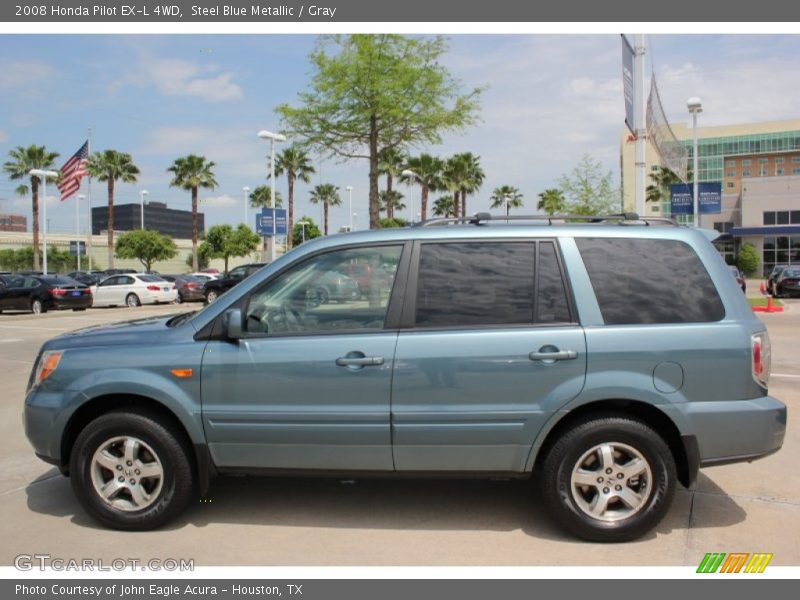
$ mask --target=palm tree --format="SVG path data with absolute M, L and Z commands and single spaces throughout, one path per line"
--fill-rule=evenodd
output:
M 672 185 L 686 183 L 675 173 L 667 167 L 658 166 L 655 171 L 650 172 L 651 185 L 647 186 L 646 191 L 646 202 L 650 202 L 659 203 L 666 198 L 670 198 L 670 189 Z M 687 181 L 692 181 L 692 172 L 690 167 L 687 171 Z
M 406 167 L 414 175 L 401 175 L 400 180 L 404 183 L 419 183 L 421 190 L 421 198 L 420 213 L 422 222 L 427 219 L 428 197 L 430 191 L 440 191 L 445 188 L 442 179 L 442 173 L 444 166 L 444 161 L 436 157 L 424 153 L 417 157 L 412 157 L 407 160 Z
M 249 195 L 250 206 L 256 208 L 268 208 L 273 207 L 272 200 L 272 191 L 271 186 L 262 185 L 255 188 Z M 275 195 L 275 202 L 274 207 L 282 207 L 283 200 L 280 192 L 276 190 Z M 262 256 L 266 258 L 267 250 L 267 236 L 262 236 Z
M 379 153 L 378 160 L 378 175 L 386 175 L 386 191 L 389 197 L 393 198 L 392 194 L 393 188 L 393 180 L 398 177 L 405 168 L 407 160 L 406 156 L 400 149 L 388 147 Z M 386 208 L 387 218 L 393 218 L 394 208 L 390 201 Z
M 466 200 L 467 194 L 471 194 L 478 191 L 483 183 L 485 176 L 479 162 L 481 157 L 473 155 L 470 151 L 456 156 L 458 160 L 462 162 L 463 176 L 460 188 L 461 198 L 461 203 L 460 212 L 462 216 L 466 216 Z
M 306 183 L 310 183 L 310 175 L 316 172 L 310 161 L 309 157 L 306 151 L 296 144 L 285 148 L 276 158 L 275 171 L 277 176 L 286 173 L 288 184 L 288 218 L 287 231 L 291 232 L 293 230 L 294 198 L 294 183 L 298 179 Z M 292 235 L 287 235 L 287 249 L 291 249 L 292 245 Z M 276 198 L 279 196 L 276 192 Z
M 442 176 L 443 184 L 443 188 L 452 193 L 453 197 L 450 209 L 453 216 L 457 218 L 459 216 L 460 198 L 460 192 L 463 186 L 467 185 L 468 181 L 468 175 L 466 171 L 466 164 L 459 158 L 459 154 L 447 159 L 444 165 Z
M 53 152 L 48 152 L 44 146 L 31 145 L 27 147 L 19 146 L 9 152 L 9 160 L 4 164 L 3 169 L 8 175 L 11 180 L 17 180 L 29 178 L 32 202 L 33 261 L 33 270 L 40 270 L 39 249 L 39 187 L 40 181 L 39 177 L 29 175 L 30 170 L 41 169 L 45 170 L 52 169 L 55 160 L 60 154 Z M 19 194 L 21 188 L 27 186 L 19 186 L 15 192 Z
M 494 189 L 490 198 L 492 202 L 490 207 L 494 209 L 505 206 L 506 217 L 509 215 L 510 208 L 519 208 L 523 206 L 522 196 L 524 195 L 514 186 L 504 185 Z
M 133 162 L 130 154 L 110 149 L 95 153 L 89 158 L 87 169 L 89 175 L 107 183 L 108 207 L 107 241 L 108 245 L 108 268 L 113 268 L 114 250 L 114 201 L 115 185 L 117 180 L 127 183 L 136 183 L 140 170 Z
M 389 191 L 383 191 L 379 192 L 379 212 L 387 212 L 390 205 L 395 209 L 401 211 L 406 209 L 406 205 L 402 202 L 403 194 L 396 190 L 391 191 L 391 202 L 389 202 Z
M 186 190 L 190 190 L 192 195 L 192 256 L 193 268 L 196 272 L 198 268 L 197 251 L 198 234 L 197 219 L 197 208 L 198 188 L 213 189 L 217 186 L 213 171 L 216 164 L 212 161 L 207 161 L 205 157 L 191 154 L 187 156 L 175 159 L 174 164 L 166 170 L 174 174 L 169 187 L 179 187 Z
M 444 217 L 451 216 L 454 212 L 454 201 L 453 196 L 445 195 L 440 197 L 433 203 L 433 216 Z
M 550 188 L 538 194 L 539 200 L 537 207 L 538 210 L 544 211 L 547 215 L 551 216 L 555 214 L 564 212 L 566 207 L 566 200 L 563 193 L 560 189 Z
M 328 236 L 328 220 L 329 206 L 337 206 L 341 205 L 341 198 L 339 195 L 339 188 L 331 184 L 319 184 L 311 191 L 310 201 L 314 204 L 322 203 L 324 211 L 324 235 Z

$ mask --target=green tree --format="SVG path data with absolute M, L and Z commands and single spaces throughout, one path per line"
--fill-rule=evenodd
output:
M 198 270 L 197 250 L 198 242 L 198 225 L 197 212 L 198 188 L 213 189 L 218 185 L 212 169 L 217 165 L 212 161 L 208 161 L 205 157 L 191 154 L 176 159 L 166 171 L 173 174 L 173 178 L 170 183 L 170 187 L 178 187 L 182 189 L 191 191 L 192 203 L 192 253 L 193 259 L 192 268 L 194 272 Z
M 259 236 L 244 224 L 240 224 L 235 230 L 230 224 L 213 225 L 207 232 L 203 243 L 207 248 L 208 255 L 213 258 L 222 258 L 224 262 L 224 272 L 228 272 L 228 262 L 230 257 L 240 257 L 245 256 L 257 250 L 259 243 Z
M 390 207 L 399 211 L 406 210 L 406 205 L 402 201 L 403 197 L 404 197 L 402 193 L 396 190 L 392 190 L 391 195 L 387 189 L 379 193 L 379 212 L 383 212 L 387 214 L 387 219 L 391 219 L 396 217 L 389 217 L 388 212 Z
M 271 186 L 262 185 L 257 187 L 249 193 L 250 206 L 254 208 L 268 208 L 272 207 L 271 194 Z M 276 190 L 275 195 L 275 207 L 279 208 L 283 206 L 283 198 L 280 192 Z
M 400 177 L 402 172 L 406 168 L 407 157 L 404 152 L 398 148 L 389 147 L 384 149 L 379 153 L 378 162 L 378 175 L 386 175 L 386 194 L 381 198 L 379 192 L 379 202 L 382 200 L 386 202 L 383 209 L 387 214 L 387 218 L 394 218 L 394 207 L 393 202 L 396 197 L 393 188 L 393 183 L 395 179 Z M 379 206 L 379 213 L 381 209 Z
M 308 153 L 297 144 L 293 144 L 277 155 L 275 168 L 276 176 L 286 173 L 288 186 L 288 229 L 291 231 L 293 227 L 294 205 L 294 189 L 295 181 L 298 179 L 305 183 L 310 183 L 310 175 L 316 172 L 311 163 Z M 292 245 L 292 236 L 287 236 L 287 249 L 291 249 Z M 276 191 L 276 198 L 280 197 Z
M 438 158 L 424 153 L 417 157 L 412 157 L 407 160 L 406 168 L 414 174 L 412 175 L 401 175 L 400 181 L 404 183 L 416 183 L 420 185 L 421 193 L 420 213 L 422 222 L 427 219 L 428 203 L 429 192 L 442 190 L 444 185 L 442 179 L 442 171 L 444 167 L 444 162 Z
M 454 201 L 453 197 L 449 195 L 439 197 L 434 203 L 433 208 L 433 215 L 439 217 L 448 217 L 453 215 L 454 209 Z
M 405 227 L 409 222 L 405 219 L 397 217 L 392 218 L 384 218 L 380 219 L 379 223 L 381 228 L 396 228 Z
M 148 273 L 151 270 L 153 263 L 168 260 L 178 255 L 177 247 L 171 237 L 159 233 L 155 231 L 138 229 L 130 231 L 120 235 L 116 243 L 115 252 L 117 257 L 123 259 L 138 259 Z
M 551 216 L 565 212 L 566 208 L 566 200 L 561 190 L 554 188 L 550 188 L 538 194 L 539 200 L 537 205 L 537 209 L 544 212 L 548 215 Z
M 576 166 L 569 175 L 562 175 L 558 182 L 560 190 L 568 201 L 566 207 L 569 213 L 580 215 L 594 215 L 607 214 L 619 209 L 619 194 L 612 184 L 612 175 L 610 171 L 603 173 L 601 162 L 585 153 Z
M 490 198 L 492 202 L 490 207 L 494 209 L 499 208 L 504 208 L 508 217 L 511 208 L 519 208 L 523 206 L 523 195 L 518 188 L 508 185 L 504 185 L 494 189 Z
M 198 245 L 197 259 L 199 270 L 205 269 L 209 267 L 211 258 L 210 253 L 210 249 L 204 240 Z M 185 264 L 191 269 L 193 265 L 194 256 L 190 254 L 185 258 Z
M 467 164 L 456 155 L 446 160 L 443 168 L 442 179 L 444 184 L 444 188 L 452 194 L 452 203 L 450 209 L 453 217 L 458 217 L 460 210 L 460 194 L 462 187 L 468 185 L 468 174 L 466 170 Z
M 341 198 L 339 195 L 339 188 L 331 184 L 319 184 L 312 190 L 310 198 L 311 203 L 316 204 L 323 203 L 324 219 L 324 235 L 328 236 L 329 206 L 341 206 Z
M 466 216 L 467 212 L 466 205 L 466 199 L 468 194 L 476 193 L 482 185 L 485 178 L 485 174 L 480 165 L 480 157 L 474 155 L 470 152 L 457 154 L 454 158 L 463 164 L 462 170 L 464 175 L 459 190 L 461 195 L 460 202 L 460 212 L 461 216 Z
M 659 165 L 655 170 L 650 172 L 649 176 L 652 183 L 646 187 L 646 194 L 645 198 L 646 202 L 659 204 L 664 200 L 670 198 L 670 189 L 672 185 L 684 183 L 671 169 Z M 687 181 L 692 181 L 692 173 L 691 168 L 687 171 Z
M 107 183 L 108 213 L 107 235 L 108 255 L 108 267 L 113 269 L 114 249 L 114 203 L 115 187 L 117 180 L 127 183 L 136 183 L 140 170 L 133 162 L 130 154 L 111 149 L 95 153 L 89 157 L 87 169 L 89 175 Z
M 30 184 L 32 207 L 32 230 L 33 234 L 32 267 L 35 271 L 41 268 L 39 253 L 39 186 L 41 182 L 39 177 L 29 175 L 30 171 L 34 169 L 50 170 L 59 154 L 55 152 L 48 152 L 45 146 L 31 145 L 27 147 L 19 146 L 9 152 L 9 160 L 4 164 L 3 169 L 8 175 L 11 180 L 29 180 Z M 16 190 L 17 195 L 23 186 L 19 186 Z
M 310 217 L 304 216 L 296 222 L 291 230 L 294 247 L 298 246 L 305 241 L 319 237 L 323 234 L 322 233 L 316 223 Z M 302 223 L 306 223 L 305 227 L 303 227 Z
M 737 267 L 749 277 L 753 276 L 759 271 L 760 265 L 760 258 L 757 248 L 751 244 L 745 242 L 740 249 L 737 258 Z
M 281 105 L 277 109 L 290 133 L 302 137 L 311 148 L 346 159 L 367 159 L 369 163 L 369 216 L 371 229 L 379 226 L 378 193 L 379 155 L 387 149 L 399 149 L 415 143 L 439 143 L 443 132 L 461 130 L 476 121 L 481 89 L 462 93 L 460 84 L 439 61 L 447 48 L 443 37 L 419 38 L 390 34 L 359 34 L 348 36 L 323 36 L 310 56 L 313 71 L 310 89 L 299 94 L 300 107 Z

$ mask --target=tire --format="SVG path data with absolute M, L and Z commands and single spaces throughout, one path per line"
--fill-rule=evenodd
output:
M 73 490 L 84 509 L 95 519 L 104 525 L 115 529 L 137 531 L 156 529 L 173 519 L 184 510 L 193 497 L 192 464 L 188 448 L 156 417 L 143 412 L 127 411 L 116 411 L 105 414 L 90 422 L 79 434 L 72 449 L 70 460 L 70 477 Z M 101 494 L 102 487 L 112 485 L 115 489 L 107 498 Z M 102 462 L 97 460 L 102 450 L 104 455 Z M 154 473 L 147 477 L 141 473 Z
M 33 299 L 31 302 L 31 311 L 35 314 L 42 314 L 48 312 L 42 301 L 38 299 Z
M 79 312 L 84 311 L 87 309 L 85 308 L 75 308 L 74 307 L 73 312 Z
M 174 301 L 175 304 L 182 304 L 183 302 L 182 296 L 179 293 Z
M 219 295 L 217 291 L 215 290 L 211 290 L 206 293 L 205 298 L 207 304 L 210 304 L 214 302 L 218 299 Z
M 133 308 L 141 306 L 141 302 L 138 296 L 134 293 L 130 293 L 126 298 L 126 305 L 131 308 Z
M 594 542 L 622 542 L 639 538 L 659 523 L 671 505 L 676 485 L 676 468 L 674 459 L 666 443 L 652 428 L 637 420 L 622 416 L 592 417 L 578 423 L 562 435 L 555 443 L 544 458 L 539 475 L 545 503 L 557 522 L 575 536 Z M 606 500 L 605 510 L 594 504 L 598 498 Z M 602 460 L 604 448 L 612 450 L 609 454 L 611 460 Z M 587 484 L 581 486 L 579 467 Z M 634 460 L 638 460 L 640 467 L 631 470 Z M 629 503 L 623 502 L 621 493 L 626 495 Z M 626 464 L 631 475 L 623 471 Z

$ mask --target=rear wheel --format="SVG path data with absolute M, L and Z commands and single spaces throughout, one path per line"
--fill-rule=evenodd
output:
M 676 486 L 676 469 L 674 459 L 664 440 L 646 424 L 626 417 L 611 416 L 595 418 L 578 423 L 559 438 L 545 457 L 539 474 L 546 504 L 558 522 L 573 535 L 595 542 L 618 542 L 631 540 L 642 536 L 658 524 L 670 506 Z
M 73 489 L 80 502 L 90 515 L 103 524 L 116 529 L 131 530 L 146 530 L 160 527 L 183 511 L 192 498 L 192 469 L 188 449 L 158 418 L 145 413 L 127 412 L 110 412 L 89 423 L 81 432 L 73 446 L 70 463 L 70 478 Z
M 139 298 L 136 294 L 132 293 L 126 297 L 126 305 L 132 308 L 140 306 L 141 302 Z
M 31 311 L 35 314 L 41 314 L 46 312 L 44 305 L 41 300 L 37 299 L 33 299 L 31 303 Z
M 208 304 L 212 303 L 217 300 L 218 296 L 218 294 L 215 290 L 211 290 L 206 293 L 206 301 Z

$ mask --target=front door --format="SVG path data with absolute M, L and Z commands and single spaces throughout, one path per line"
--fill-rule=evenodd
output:
M 390 385 L 398 330 L 389 316 L 393 284 L 403 252 L 402 244 L 334 250 L 298 262 L 236 302 L 244 314 L 243 337 L 236 341 L 212 340 L 207 345 L 202 364 L 202 396 L 204 428 L 212 456 L 217 466 L 278 469 L 306 469 L 393 470 L 389 417 Z M 368 293 L 360 298 L 334 292 L 358 285 L 344 273 L 344 265 L 365 261 L 374 266 L 376 274 Z M 322 286 L 334 286 L 325 295 Z
M 550 241 L 421 242 L 416 281 L 410 281 L 410 297 L 396 351 L 392 395 L 392 419 L 395 468 L 400 471 L 522 472 L 536 434 L 553 412 L 575 397 L 583 387 L 586 367 L 585 338 L 566 293 L 555 243 Z

